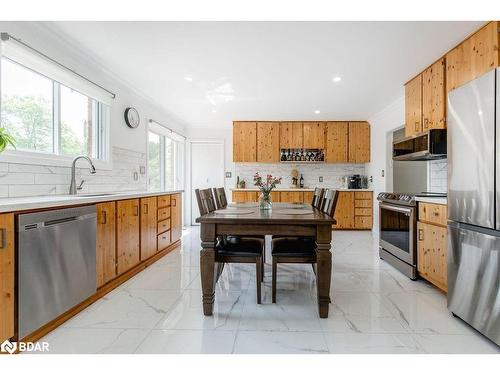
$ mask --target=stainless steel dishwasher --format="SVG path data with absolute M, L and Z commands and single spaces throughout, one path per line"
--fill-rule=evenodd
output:
M 23 338 L 71 308 L 75 306 L 96 292 L 96 205 L 46 211 L 19 215 L 17 221 L 19 254 L 18 259 L 18 321 L 19 339 Z

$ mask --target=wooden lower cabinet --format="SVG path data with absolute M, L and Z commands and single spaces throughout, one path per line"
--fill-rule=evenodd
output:
M 115 201 L 96 204 L 97 213 L 96 248 L 96 258 L 97 288 L 105 284 L 116 276 L 116 244 L 115 240 L 116 236 L 116 223 L 115 219 L 116 209 Z
M 175 242 L 181 238 L 182 234 L 182 194 L 178 193 L 171 196 L 171 242 Z
M 336 229 L 354 229 L 354 192 L 350 192 L 340 191 L 334 216 L 337 222 L 335 225 L 331 226 Z
M 0 343 L 14 336 L 14 313 L 15 281 L 14 277 L 15 273 L 15 254 L 14 249 L 15 243 L 14 218 L 14 214 L 0 214 Z
M 256 202 L 258 197 L 258 193 L 254 191 L 233 191 L 232 194 L 232 202 L 235 203 Z
M 144 260 L 154 255 L 157 251 L 157 197 L 149 197 L 147 198 L 140 198 L 140 261 Z
M 117 271 L 120 275 L 140 262 L 140 216 L 139 218 L 140 204 L 139 199 L 117 201 L 117 247 L 118 251 L 117 262 Z
M 291 203 L 303 203 L 303 192 L 297 191 L 281 191 L 280 194 L 280 202 Z
M 417 267 L 419 275 L 433 284 L 445 292 L 447 291 L 447 228 L 441 226 L 420 222 L 417 223 L 418 235 Z
M 304 191 L 303 194 L 303 203 L 307 203 L 311 204 L 314 196 L 314 192 L 312 191 Z

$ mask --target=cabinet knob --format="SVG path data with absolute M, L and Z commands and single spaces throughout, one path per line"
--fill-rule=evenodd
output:
M 420 229 L 418 230 L 419 234 L 419 241 L 423 241 L 424 239 L 424 234 L 423 229 Z
M 144 214 L 148 214 L 148 205 L 146 202 L 144 205 Z
M 107 222 L 107 211 L 103 210 L 102 213 L 101 225 L 102 224 L 106 224 Z
M 6 228 L 0 228 L 0 237 L 1 235 L 0 242 L 0 249 L 5 249 L 6 247 L 7 236 L 6 232 Z
M 428 127 L 428 120 L 426 117 L 424 120 L 424 128 L 427 129 Z

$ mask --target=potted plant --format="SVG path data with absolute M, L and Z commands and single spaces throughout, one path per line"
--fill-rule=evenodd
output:
M 259 205 L 260 209 L 264 210 L 268 210 L 272 209 L 272 205 L 270 193 L 276 186 L 276 185 L 281 183 L 282 177 L 278 178 L 271 176 L 273 175 L 268 174 L 265 181 L 261 177 L 258 172 L 254 176 L 254 185 L 260 188 L 261 193 L 259 197 Z
M 7 132 L 5 128 L 0 128 L 0 153 L 4 151 L 9 144 L 13 147 L 15 148 L 15 141 L 13 137 Z

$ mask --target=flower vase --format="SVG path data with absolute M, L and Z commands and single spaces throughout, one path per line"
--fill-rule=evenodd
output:
M 259 208 L 262 210 L 271 210 L 272 208 L 271 196 L 270 193 L 266 193 L 262 192 L 259 197 Z

